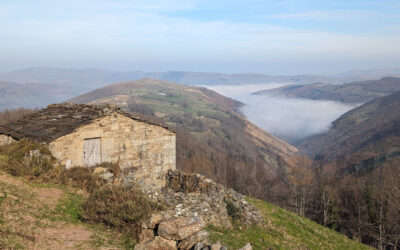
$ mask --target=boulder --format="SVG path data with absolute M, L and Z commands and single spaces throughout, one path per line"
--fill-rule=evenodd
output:
M 113 180 L 114 174 L 109 172 L 105 172 L 105 173 L 99 175 L 99 177 L 109 182 L 111 182 Z
M 176 241 L 166 239 L 162 237 L 158 236 L 156 236 L 151 240 L 141 244 L 135 245 L 134 250 L 177 250 L 177 245 Z
M 109 170 L 105 169 L 107 168 L 100 167 L 98 167 L 94 169 L 93 174 L 94 175 L 99 175 L 104 173 Z
M 195 244 L 204 240 L 209 236 L 207 235 L 209 235 L 207 231 L 202 230 L 188 237 L 183 240 L 178 244 L 178 248 L 183 249 L 191 249 Z
M 140 243 L 146 242 L 152 239 L 153 237 L 154 239 L 154 231 L 151 229 L 142 229 L 142 230 L 139 235 L 138 240 L 139 244 Z
M 175 240 L 182 240 L 198 232 L 206 227 L 205 223 L 201 217 L 180 217 L 174 218 L 169 220 L 163 221 L 159 224 L 158 231 L 158 235 L 168 239 Z
M 160 223 L 164 218 L 164 216 L 160 213 L 153 213 L 149 219 L 144 223 L 146 228 L 153 229 L 157 226 L 156 225 Z
M 193 250 L 202 250 L 204 248 L 205 244 L 203 242 L 199 242 L 195 244 L 193 248 Z
M 209 248 L 211 250 L 220 250 L 223 246 L 219 243 L 214 243 L 216 244 L 212 244 Z
M 244 247 L 239 250 L 252 250 L 252 247 L 250 243 L 247 243 Z

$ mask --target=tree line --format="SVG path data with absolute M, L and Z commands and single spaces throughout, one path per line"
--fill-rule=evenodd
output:
M 273 200 L 280 205 L 299 214 L 346 235 L 350 238 L 379 249 L 400 249 L 400 158 L 389 159 L 384 165 L 370 172 L 361 175 L 353 174 L 341 174 L 336 169 L 332 169 L 332 165 L 324 166 L 311 161 L 303 156 L 294 156 L 287 171 L 286 179 L 291 191 L 284 197 Z

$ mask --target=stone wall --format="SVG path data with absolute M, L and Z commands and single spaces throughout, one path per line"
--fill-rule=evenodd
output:
M 11 143 L 15 141 L 12 137 L 2 134 L 0 134 L 0 146 L 6 145 Z
M 132 119 L 117 113 L 112 114 L 99 119 L 88 125 L 83 126 L 77 129 L 74 133 L 61 137 L 50 143 L 49 147 L 53 155 L 59 160 L 62 165 L 71 166 L 83 166 L 83 148 L 84 140 L 90 138 L 100 138 L 101 142 L 101 162 L 117 162 L 120 157 L 121 176 L 125 182 L 131 182 L 138 183 L 144 190 L 155 189 L 159 189 L 165 185 L 165 177 L 168 171 L 176 168 L 176 140 L 175 133 L 161 127 Z

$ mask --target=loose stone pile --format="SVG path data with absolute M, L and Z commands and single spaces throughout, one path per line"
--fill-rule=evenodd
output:
M 227 248 L 219 244 L 210 244 L 208 238 L 208 232 L 204 230 L 207 225 L 212 225 L 220 227 L 231 228 L 233 220 L 238 220 L 245 225 L 260 225 L 264 223 L 263 217 L 257 209 L 246 201 L 244 196 L 199 174 L 189 174 L 181 172 L 177 170 L 169 170 L 166 179 L 166 186 L 161 190 L 153 190 L 147 191 L 148 196 L 166 206 L 165 210 L 155 213 L 145 222 L 141 224 L 142 229 L 139 238 L 139 244 L 135 246 L 135 250 L 148 249 L 172 249 L 223 250 Z M 94 171 L 105 179 L 112 181 L 104 175 L 108 172 L 99 168 Z M 252 249 L 251 245 L 249 244 L 242 249 Z
M 165 220 L 166 213 L 156 213 L 158 214 L 153 214 L 149 220 L 142 224 L 142 231 L 139 238 L 139 244 L 135 246 L 135 250 L 157 250 L 161 249 L 166 250 L 186 249 L 203 250 L 225 250 L 228 248 L 218 243 L 214 244 L 210 244 L 208 241 L 208 232 L 204 230 L 206 223 L 199 217 L 173 217 Z M 251 250 L 252 248 L 250 244 L 248 244 L 241 249 L 245 250 Z
M 142 231 L 139 238 L 140 244 L 135 246 L 135 250 L 148 249 L 191 249 L 196 243 L 204 241 L 208 236 L 208 232 L 202 229 L 206 228 L 206 223 L 199 217 L 176 217 L 168 218 L 167 213 L 158 213 L 152 215 L 148 221 L 142 224 Z
M 197 174 L 188 174 L 176 171 L 169 171 L 167 175 L 167 186 L 161 191 L 148 192 L 149 196 L 167 206 L 166 210 L 153 214 L 149 220 L 142 224 L 142 232 L 140 236 L 140 244 L 134 247 L 138 249 L 202 249 L 206 250 L 211 249 L 215 249 L 222 250 L 227 248 L 219 244 L 210 244 L 208 241 L 208 232 L 203 229 L 209 224 L 231 228 L 233 216 L 246 225 L 259 224 L 264 223 L 261 215 L 257 209 L 246 201 L 244 196 L 209 179 Z M 251 249 L 251 245 L 246 245 L 244 249 Z
M 240 194 L 201 175 L 197 174 L 187 174 L 176 170 L 174 171 L 169 171 L 167 177 L 167 184 L 162 193 L 157 198 L 158 200 L 174 210 L 176 216 L 200 216 L 209 224 L 231 228 L 232 226 L 231 221 L 233 216 L 241 220 L 241 222 L 247 225 L 258 224 L 264 224 L 263 218 L 259 211 L 252 205 L 247 202 L 244 195 Z

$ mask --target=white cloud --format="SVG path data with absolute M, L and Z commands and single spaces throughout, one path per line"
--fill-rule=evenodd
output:
M 400 62 L 400 34 L 387 32 L 362 35 L 353 35 L 307 29 L 289 28 L 282 25 L 271 25 L 267 23 L 254 23 L 244 20 L 240 22 L 197 20 L 175 17 L 166 13 L 175 11 L 195 9 L 199 1 L 158 0 L 154 1 L 121 1 L 89 0 L 73 1 L 57 1 L 44 0 L 21 3 L 0 2 L 0 9 L 4 10 L 0 15 L 2 47 L 0 45 L 0 61 L 22 62 L 24 59 L 43 64 L 53 65 L 53 63 L 66 62 L 74 63 L 79 67 L 89 62 L 121 62 L 140 63 L 149 62 L 166 64 L 165 69 L 170 65 L 185 66 L 198 63 L 220 65 L 241 65 L 236 68 L 244 67 L 241 71 L 253 71 L 249 65 L 259 65 L 258 72 L 265 65 L 279 65 L 283 70 L 294 61 L 298 68 L 307 64 L 311 68 L 327 63 L 340 65 L 379 60 L 386 62 Z M 304 17 L 321 16 L 334 16 L 335 12 L 330 13 L 318 12 L 307 12 L 299 15 Z M 348 12 L 353 15 L 365 13 Z M 192 70 L 202 71 L 193 66 Z M 212 71 L 222 71 L 216 68 Z
M 359 10 L 343 9 L 341 10 L 316 10 L 299 12 L 291 13 L 273 14 L 264 16 L 266 18 L 284 19 L 303 20 L 350 20 L 364 18 L 362 19 L 368 18 L 375 17 L 373 18 L 380 17 L 388 17 L 387 13 L 384 15 L 378 11 L 366 10 Z M 398 16 L 397 14 L 392 16 Z
M 246 104 L 241 110 L 248 119 L 266 131 L 287 141 L 292 142 L 315 134 L 324 132 L 328 130 L 332 121 L 344 113 L 357 106 L 355 105 L 349 105 L 337 102 L 327 101 L 302 99 L 284 98 L 267 96 L 251 95 L 252 92 L 263 89 L 269 89 L 286 84 L 262 84 L 258 85 L 222 86 L 205 86 L 219 93 L 236 99 Z

